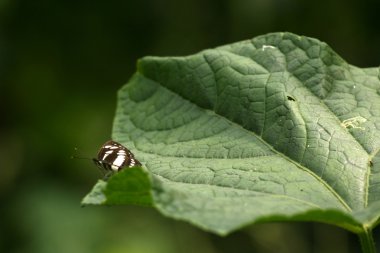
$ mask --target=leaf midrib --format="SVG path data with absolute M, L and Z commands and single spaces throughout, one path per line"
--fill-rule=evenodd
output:
M 203 108 L 198 105 L 192 101 L 171 90 L 165 86 L 162 85 L 158 82 L 145 76 L 140 72 L 141 75 L 150 80 L 160 85 L 160 87 L 180 97 L 185 100 L 201 109 L 201 110 L 208 111 L 215 116 L 220 118 L 241 129 L 249 134 L 253 135 L 273 152 L 296 166 L 313 177 L 325 187 L 330 193 L 336 197 L 336 198 L 342 205 L 347 211 L 351 212 L 353 210 L 349 206 L 340 196 L 336 191 L 327 184 L 327 182 L 318 177 L 314 172 L 295 161 L 290 159 L 290 158 L 275 149 L 268 143 L 260 137 L 254 132 L 250 131 L 246 129 L 240 125 L 228 119 L 223 116 L 218 114 L 211 110 Z M 152 154 L 141 151 L 145 153 L 152 155 Z M 134 124 L 137 129 L 138 126 Z M 139 128 L 143 131 L 146 130 Z M 162 157 L 167 157 L 166 155 Z M 163 155 L 158 155 L 161 156 Z
M 159 174 L 151 172 L 154 176 L 161 178 L 163 181 L 167 181 L 174 184 L 196 185 L 200 185 L 209 187 L 220 188 L 224 189 L 240 191 L 242 192 L 257 193 L 260 195 L 267 195 L 273 197 L 288 199 L 294 200 L 298 202 L 303 203 L 316 208 L 323 210 L 324 208 L 314 203 L 299 199 L 285 195 L 271 193 L 258 191 L 247 189 L 243 189 L 212 184 L 200 183 L 192 183 L 180 181 L 174 181 Z M 252 196 L 242 196 L 242 198 L 250 197 Z M 222 198 L 227 198 L 225 197 L 219 197 Z
M 264 69 L 268 72 L 268 77 L 274 73 L 282 72 L 286 71 L 289 75 L 293 77 L 301 83 L 304 83 L 300 79 L 291 72 L 288 67 L 288 60 L 285 61 L 286 65 L 284 71 L 273 71 L 275 72 L 270 71 L 264 66 L 253 59 L 244 55 L 237 54 L 236 52 L 223 50 L 224 49 L 215 49 L 215 50 L 223 53 L 230 54 L 234 57 L 241 57 L 249 60 L 254 64 L 258 65 Z M 303 86 L 320 102 L 321 106 L 325 107 L 326 111 L 329 111 L 331 116 L 332 114 L 335 119 L 340 127 L 342 121 L 338 117 L 324 101 L 324 99 L 317 96 L 308 86 Z M 369 166 L 366 166 L 365 179 L 366 180 L 364 190 L 364 208 L 368 206 L 369 190 L 369 181 L 371 170 Z M 352 138 L 362 149 L 366 154 L 370 155 L 366 150 L 362 144 L 353 136 L 352 132 L 348 131 L 346 128 L 342 127 L 344 132 L 345 130 Z M 350 65 L 346 63 L 343 59 L 340 58 L 344 66 L 339 66 L 346 70 L 350 75 L 353 81 L 352 73 L 350 69 Z M 204 55 L 205 62 L 209 65 L 209 67 L 213 73 L 215 84 L 217 81 L 213 69 L 208 60 L 206 56 Z M 284 59 L 287 59 L 286 55 L 281 49 L 278 45 L 272 45 L 283 55 Z M 253 40 L 250 40 L 250 45 L 256 50 L 260 50 L 254 45 Z M 323 50 L 323 46 L 327 47 L 327 43 L 322 45 L 319 45 L 322 51 Z M 244 76 L 244 74 L 237 71 L 233 68 L 230 69 L 234 70 Z M 350 206 L 344 201 L 343 201 L 346 205 L 346 208 Z M 265 92 L 267 87 L 267 81 L 265 84 Z M 281 34 L 282 39 L 285 34 Z M 299 36 L 299 41 L 303 37 Z M 304 51 L 302 48 L 296 47 L 297 48 Z M 301 66 L 307 63 L 303 62 Z M 331 80 L 335 81 L 335 77 Z M 269 143 L 268 146 L 273 147 Z M 297 162 L 300 166 L 304 167 L 303 166 Z M 328 92 L 324 95 L 327 96 Z M 348 210 L 352 211 L 351 208 Z M 266 111 L 264 111 L 265 116 Z M 302 113 L 299 114 L 303 116 Z M 312 171 L 306 168 L 307 170 Z M 178 95 L 180 94 L 174 93 Z M 291 50 L 294 51 L 295 49 Z M 332 189 L 334 188 L 329 187 Z M 327 182 L 326 183 L 328 186 Z

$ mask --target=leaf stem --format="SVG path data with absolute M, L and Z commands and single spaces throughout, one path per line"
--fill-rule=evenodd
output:
M 362 232 L 358 234 L 360 241 L 363 253 L 376 253 L 376 251 L 375 244 L 373 239 L 372 230 L 370 229 L 364 229 L 363 232 Z

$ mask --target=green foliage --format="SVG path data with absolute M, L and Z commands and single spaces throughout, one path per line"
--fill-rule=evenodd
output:
M 151 189 L 151 185 L 149 177 L 147 173 L 140 168 L 135 167 L 130 169 L 121 171 L 118 176 L 111 177 L 108 182 L 101 180 L 98 181 L 91 193 L 86 196 L 83 200 L 83 204 L 106 204 L 110 205 L 115 204 L 132 204 L 146 206 L 152 206 Z
M 369 230 L 378 223 L 380 212 L 380 130 L 379 68 L 362 69 L 348 64 L 327 45 L 317 40 L 288 33 L 275 33 L 205 51 L 186 57 L 145 57 L 138 62 L 138 71 L 120 91 L 112 138 L 128 146 L 145 167 L 132 169 L 115 175 L 107 182 L 100 181 L 91 194 L 83 200 L 83 204 L 151 204 L 166 216 L 188 221 L 206 230 L 224 234 L 256 222 L 279 220 L 298 220 L 328 222 L 357 233 Z

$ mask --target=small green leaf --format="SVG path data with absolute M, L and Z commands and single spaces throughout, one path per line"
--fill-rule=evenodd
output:
M 124 204 L 132 204 L 148 206 L 152 206 L 151 186 L 149 174 L 140 167 L 134 167 L 122 171 L 111 177 L 108 182 L 101 180 L 100 179 L 93 189 L 82 201 L 82 205 L 90 205 L 105 204 L 109 205 Z
M 107 200 L 107 197 L 104 195 L 103 190 L 106 188 L 107 184 L 107 183 L 101 180 L 99 180 L 92 190 L 82 201 L 82 205 L 96 205 L 105 204 Z
M 112 138 L 127 146 L 143 164 L 143 168 L 126 169 L 112 177 L 107 183 L 100 181 L 89 195 L 83 200 L 83 204 L 135 204 L 152 205 L 166 216 L 188 221 L 206 230 L 224 234 L 256 222 L 279 220 L 297 220 L 325 222 L 345 228 L 356 233 L 366 232 L 379 223 L 380 207 L 380 100 L 378 93 L 380 89 L 379 68 L 358 68 L 347 63 L 324 43 L 317 40 L 288 33 L 275 33 L 205 51 L 186 57 L 145 57 L 138 62 L 138 71 L 120 91 Z

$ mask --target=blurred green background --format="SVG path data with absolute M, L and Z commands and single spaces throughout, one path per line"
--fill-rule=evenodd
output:
M 254 37 L 268 32 L 287 31 L 318 38 L 326 42 L 350 63 L 361 67 L 380 66 L 380 1 L 340 1 L 322 0 L 318 1 L 284 0 L 129 0 L 92 1 L 54 0 L 0 0 L 0 202 L 0 252 L 57 253 L 64 252 L 77 253 L 154 253 L 195 252 L 216 253 L 239 252 L 335 252 L 359 252 L 360 247 L 355 236 L 339 228 L 317 223 L 274 223 L 251 226 L 224 238 L 204 232 L 185 223 L 165 218 L 153 209 L 129 206 L 123 207 L 80 207 L 81 199 L 101 175 L 90 161 L 69 159 L 77 146 L 81 155 L 93 157 L 102 143 L 110 138 L 117 91 L 129 78 L 135 70 L 136 59 L 146 55 L 183 55 L 192 54 L 203 49 Z M 375 237 L 380 245 L 378 230 Z

